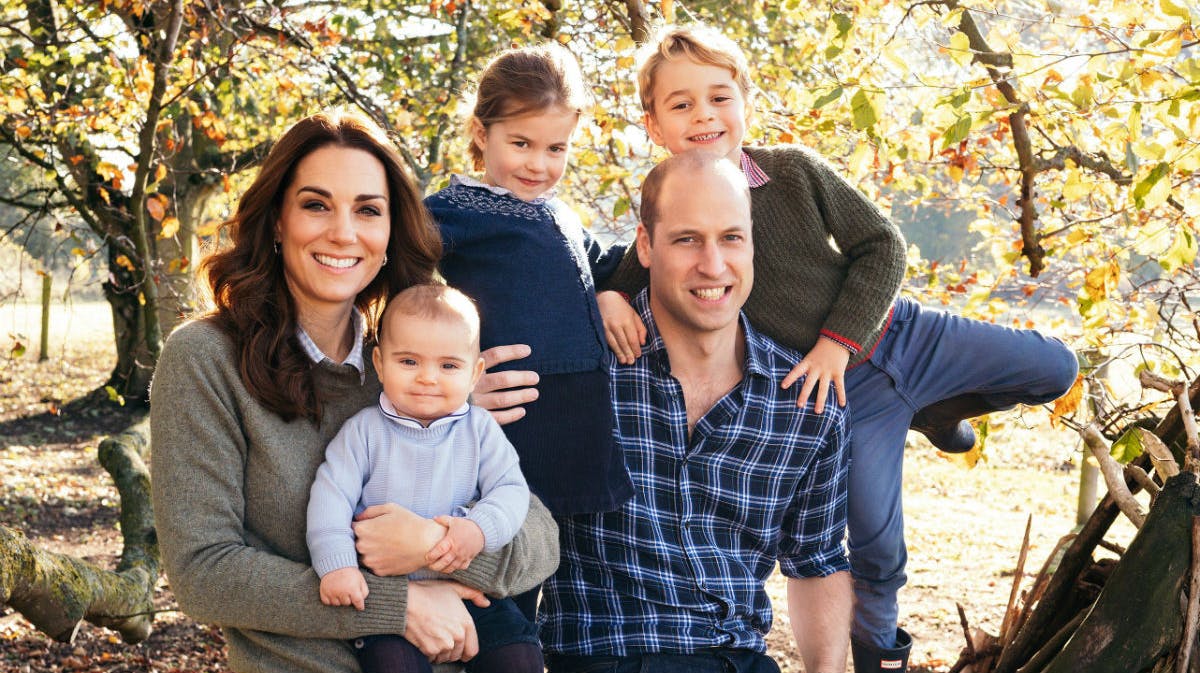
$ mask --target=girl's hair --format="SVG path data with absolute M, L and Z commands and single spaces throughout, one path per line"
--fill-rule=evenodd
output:
M 275 252 L 275 236 L 284 194 L 300 161 L 316 150 L 331 146 L 367 151 L 382 163 L 386 176 L 391 230 L 386 252 L 388 262 L 353 302 L 366 319 L 366 334 L 372 334 L 380 303 L 390 294 L 432 279 L 442 251 L 440 237 L 424 207 L 419 190 L 393 144 L 379 126 L 361 114 L 339 110 L 316 113 L 295 123 L 272 147 L 251 187 L 243 194 L 233 218 L 227 222 L 233 246 L 207 257 L 202 264 L 212 291 L 217 320 L 234 341 L 241 378 L 247 389 L 261 404 L 287 421 L 301 416 L 319 423 L 323 403 L 315 388 L 312 362 L 296 339 L 297 309 L 285 280 L 282 256 Z
M 550 43 L 506 50 L 493 58 L 483 70 L 478 81 L 472 114 L 468 122 L 468 129 L 476 120 L 485 130 L 495 123 L 560 106 L 582 115 L 591 107 L 592 99 L 575 57 L 566 49 L 557 43 Z M 482 168 L 482 151 L 470 141 L 470 155 L 477 169 Z

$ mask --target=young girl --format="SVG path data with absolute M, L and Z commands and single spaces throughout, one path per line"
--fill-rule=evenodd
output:
M 481 179 L 456 174 L 448 187 L 426 198 L 426 204 L 440 227 L 445 250 L 440 269 L 446 280 L 476 300 L 482 317 L 481 348 L 509 344 L 528 344 L 532 355 L 509 369 L 532 369 L 539 375 L 538 400 L 525 406 L 526 416 L 503 427 L 520 456 L 520 465 L 532 491 L 557 515 L 615 510 L 634 493 L 618 448 L 613 445 L 608 380 L 602 364 L 606 343 L 594 291 L 618 266 L 625 246 L 602 249 L 582 227 L 578 217 L 553 192 L 565 169 L 575 126 L 591 101 L 574 56 L 556 43 L 505 51 L 490 62 L 479 78 L 475 105 L 469 121 L 470 152 Z M 536 602 L 536 591 L 519 599 L 523 611 L 532 615 Z

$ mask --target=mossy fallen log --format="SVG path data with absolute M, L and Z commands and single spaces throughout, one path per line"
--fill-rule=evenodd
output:
M 127 643 L 137 643 L 149 636 L 153 619 L 153 590 L 159 574 L 159 559 L 150 494 L 149 474 L 144 458 L 149 450 L 148 423 L 142 422 L 126 431 L 103 441 L 99 448 L 99 460 L 112 477 L 119 492 L 121 504 L 120 520 L 124 543 L 121 560 L 115 570 L 108 570 L 72 556 L 41 550 L 19 532 L 0 525 L 0 602 L 19 612 L 37 628 L 58 641 L 72 642 L 83 620 L 117 631 Z

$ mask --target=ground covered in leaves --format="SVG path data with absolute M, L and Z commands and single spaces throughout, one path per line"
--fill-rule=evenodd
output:
M 961 605 L 971 628 L 997 633 L 1012 589 L 1012 577 L 1027 519 L 1032 516 L 1032 541 L 1027 574 L 1036 572 L 1060 537 L 1072 531 L 1078 489 L 1077 440 L 1071 433 L 1048 428 L 1044 411 L 992 416 L 985 461 L 969 471 L 954 464 L 919 439 L 911 439 L 906 458 L 905 498 L 909 548 L 909 582 L 901 596 L 901 622 L 915 637 L 911 671 L 947 672 L 965 643 L 957 605 Z M 135 421 L 139 413 L 116 403 L 100 388 L 113 364 L 110 336 L 102 333 L 68 340 L 52 350 L 50 360 L 38 364 L 33 353 L 3 359 L 0 369 L 0 524 L 21 530 L 43 547 L 114 568 L 120 552 L 117 491 L 95 457 L 99 440 Z M 0 672 L 114 671 L 215 672 L 225 670 L 220 631 L 194 622 L 177 611 L 165 580 L 160 580 L 155 601 L 160 611 L 152 638 L 136 646 L 126 645 L 113 633 L 85 624 L 73 644 L 55 643 L 36 631 L 19 615 L 0 607 Z M 769 644 L 785 673 L 801 671 L 791 643 L 784 582 L 776 576 L 769 586 L 778 613 Z

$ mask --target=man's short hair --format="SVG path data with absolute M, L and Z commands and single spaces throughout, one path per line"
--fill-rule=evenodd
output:
M 382 344 L 386 325 L 392 316 L 407 316 L 432 320 L 460 323 L 467 328 L 474 351 L 479 352 L 480 318 L 475 303 L 466 295 L 457 289 L 441 284 L 417 284 L 397 293 L 389 299 L 377 326 L 377 341 Z
M 654 227 L 661 217 L 660 205 L 663 187 L 669 177 L 678 172 L 683 172 L 690 176 L 695 176 L 707 171 L 727 178 L 743 192 L 747 202 L 750 202 L 749 186 L 740 168 L 726 157 L 703 149 L 694 149 L 671 156 L 654 167 L 646 177 L 642 184 L 639 217 L 648 234 L 653 237 Z
M 744 53 L 736 43 L 715 29 L 700 22 L 686 25 L 664 25 L 639 51 L 637 56 L 639 97 L 644 112 L 653 114 L 653 98 L 657 72 L 663 63 L 685 58 L 699 64 L 716 66 L 729 70 L 742 93 L 749 107 L 752 90 L 748 62 Z

